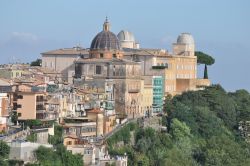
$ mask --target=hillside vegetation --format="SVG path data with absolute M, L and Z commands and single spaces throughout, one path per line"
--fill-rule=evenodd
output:
M 150 128 L 140 128 L 135 124 L 130 124 L 114 135 L 108 141 L 109 152 L 114 155 L 127 153 L 129 159 L 129 165 L 150 165 L 189 166 L 202 165 L 231 166 L 246 166 L 250 165 L 250 146 L 241 136 L 238 130 L 238 122 L 250 120 L 250 94 L 244 90 L 239 90 L 233 93 L 228 93 L 219 85 L 214 85 L 201 91 L 191 92 L 187 92 L 173 98 L 168 96 L 165 102 L 165 106 L 164 111 L 169 115 L 162 118 L 162 123 L 168 127 L 168 132 L 160 132 Z M 134 141 L 131 140 L 133 134 Z

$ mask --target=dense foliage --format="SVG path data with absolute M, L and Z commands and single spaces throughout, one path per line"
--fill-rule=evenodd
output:
M 30 66 L 41 66 L 42 62 L 42 59 L 38 59 L 36 60 L 31 62 Z
M 62 135 L 63 133 L 63 129 L 61 126 L 57 125 L 55 125 L 54 128 L 54 134 L 53 136 L 49 135 L 49 143 L 55 146 L 53 147 L 55 148 L 47 148 L 42 146 L 38 148 L 35 152 L 35 155 L 37 159 L 37 162 L 35 163 L 30 163 L 26 166 L 76 166 L 83 165 L 83 163 L 82 156 L 78 154 L 73 154 L 69 151 L 66 150 L 62 143 L 63 143 L 63 139 Z M 28 137 L 30 141 L 34 141 L 32 140 L 35 139 L 35 135 L 32 135 L 32 134 Z M 29 124 L 36 124 L 36 122 L 34 121 L 30 121 Z
M 125 129 L 119 134 L 131 138 L 129 142 L 123 137 L 114 135 L 109 143 L 109 148 L 113 155 L 127 153 L 129 160 L 129 165 L 160 165 L 183 166 L 189 166 L 202 165 L 200 166 L 214 165 L 223 166 L 250 165 L 250 145 L 241 136 L 238 130 L 238 123 L 241 121 L 250 121 L 250 94 L 244 90 L 239 90 L 233 93 L 228 93 L 219 85 L 214 85 L 201 91 L 191 92 L 187 92 L 173 98 L 169 96 L 166 99 L 164 108 L 168 116 L 163 118 L 162 123 L 168 127 L 168 132 L 160 132 L 150 128 L 138 128 L 135 124 L 134 137 L 134 143 L 133 143 L 131 130 Z M 119 142 L 125 140 L 123 145 Z
M 26 141 L 35 142 L 37 141 L 37 134 L 35 133 L 30 133 L 32 134 L 28 135 L 26 139 L 28 140 Z
M 41 166 L 39 165 L 46 166 L 68 166 L 76 166 L 83 165 L 83 163 L 82 156 L 78 154 L 74 155 L 69 151 L 67 151 L 65 147 L 62 145 L 59 146 L 58 145 L 55 152 L 52 148 L 48 148 L 41 146 L 35 151 L 35 154 L 37 159 L 37 163 L 30 165 L 37 166 Z
M 8 162 L 7 161 L 10 150 L 10 148 L 5 142 L 1 141 L 0 142 L 0 165 L 3 166 L 8 166 Z
M 49 143 L 55 146 L 59 145 L 63 143 L 63 130 L 62 126 L 56 125 L 54 127 L 54 133 L 53 137 L 52 135 L 49 135 Z

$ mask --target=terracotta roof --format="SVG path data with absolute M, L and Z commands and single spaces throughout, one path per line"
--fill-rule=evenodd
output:
M 79 139 L 76 135 L 66 135 L 68 136 L 64 136 L 64 138 L 68 138 Z
M 99 63 L 97 62 L 104 63 L 112 63 L 127 64 L 139 64 L 136 62 L 125 59 L 112 58 L 112 59 L 92 58 L 81 58 L 76 61 L 76 62 L 80 63 L 79 62 L 85 63 L 83 62 L 88 63 Z
M 104 112 L 102 111 L 98 108 L 94 108 L 96 109 L 93 109 L 87 112 L 90 113 L 94 113 L 99 114 Z
M 45 55 L 77 55 L 81 54 L 86 55 L 84 54 L 89 54 L 89 50 L 88 49 L 84 49 L 80 47 L 76 47 L 72 48 L 65 48 L 61 49 L 53 50 L 46 52 L 40 54 Z
M 125 57 L 127 55 L 137 54 L 136 55 L 152 56 L 168 56 L 168 54 L 167 50 L 161 49 L 150 49 L 146 48 L 136 49 L 125 48 L 123 49 Z

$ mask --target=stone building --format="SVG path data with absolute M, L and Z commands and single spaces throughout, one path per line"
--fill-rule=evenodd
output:
M 42 53 L 41 52 L 42 58 L 42 67 L 49 69 L 57 73 L 56 78 L 57 76 L 58 81 L 60 81 L 72 83 L 73 77 L 75 73 L 74 61 L 79 58 L 81 57 L 88 56 L 89 54 L 88 50 L 82 48 L 78 46 L 76 47 L 70 48 L 66 48 L 55 50 L 50 51 Z
M 141 84 L 141 65 L 137 62 L 129 60 L 123 59 L 123 52 L 120 47 L 120 43 L 118 39 L 115 34 L 110 31 L 110 24 L 107 19 L 103 25 L 103 31 L 97 34 L 91 43 L 90 54 L 89 58 L 82 58 L 78 59 L 75 63 L 76 67 L 75 74 L 76 78 L 84 82 L 92 82 L 92 88 L 97 88 L 104 89 L 106 82 L 112 82 L 114 89 L 114 93 L 115 109 L 116 113 L 122 116 L 126 114 L 130 117 L 141 116 L 145 115 L 141 108 L 142 89 Z
M 74 84 L 81 84 L 88 83 L 89 88 L 105 89 L 105 84 L 109 83 L 114 90 L 114 101 L 112 104 L 115 108 L 116 113 L 120 114 L 126 114 L 130 117 L 145 115 L 145 112 L 153 108 L 154 95 L 152 95 L 152 100 L 144 100 L 143 97 L 145 84 L 147 87 L 146 92 L 151 87 L 153 94 L 157 94 L 153 90 L 158 89 L 157 95 L 158 105 L 161 95 L 163 100 L 164 96 L 169 94 L 173 96 L 181 93 L 185 91 L 198 90 L 210 85 L 209 79 L 197 79 L 197 58 L 195 55 L 195 41 L 191 34 L 187 33 L 181 33 L 178 37 L 175 43 L 172 44 L 172 52 L 162 49 L 152 49 L 140 48 L 132 32 L 125 30 L 120 31 L 117 36 L 110 31 L 110 24 L 107 18 L 103 25 L 103 30 L 96 35 L 92 41 L 89 49 L 78 48 L 68 49 L 62 49 L 51 51 L 46 53 L 42 53 L 43 62 L 43 66 L 57 71 L 62 74 L 60 77 L 66 81 L 73 82 L 73 77 L 75 77 Z M 162 87 L 154 88 L 154 78 L 163 78 Z M 158 111 L 161 109 L 153 109 Z

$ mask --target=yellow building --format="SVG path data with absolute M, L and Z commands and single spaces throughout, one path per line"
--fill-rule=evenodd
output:
M 141 74 L 144 78 L 145 83 L 152 81 L 153 76 L 161 76 L 164 78 L 164 82 L 163 86 L 165 96 L 168 94 L 174 95 L 179 94 L 185 91 L 201 89 L 204 86 L 209 86 L 211 82 L 207 79 L 197 79 L 197 58 L 195 55 L 195 45 L 194 40 L 191 34 L 187 33 L 183 33 L 178 36 L 176 43 L 173 43 L 173 52 L 171 53 L 165 50 L 161 49 L 144 49 L 142 48 L 138 49 L 126 48 L 128 47 L 123 48 L 124 54 L 124 58 L 129 60 L 133 60 L 141 64 Z M 128 35 L 122 38 L 133 38 L 129 36 L 133 34 L 130 33 L 124 33 L 124 35 Z
M 153 85 L 151 84 L 144 84 L 146 85 L 141 85 L 143 86 L 142 91 L 142 104 L 141 108 L 142 112 L 142 115 L 146 116 L 151 115 L 152 109 L 153 99 L 152 95 L 153 97 Z M 144 83 L 143 81 L 142 83 Z

